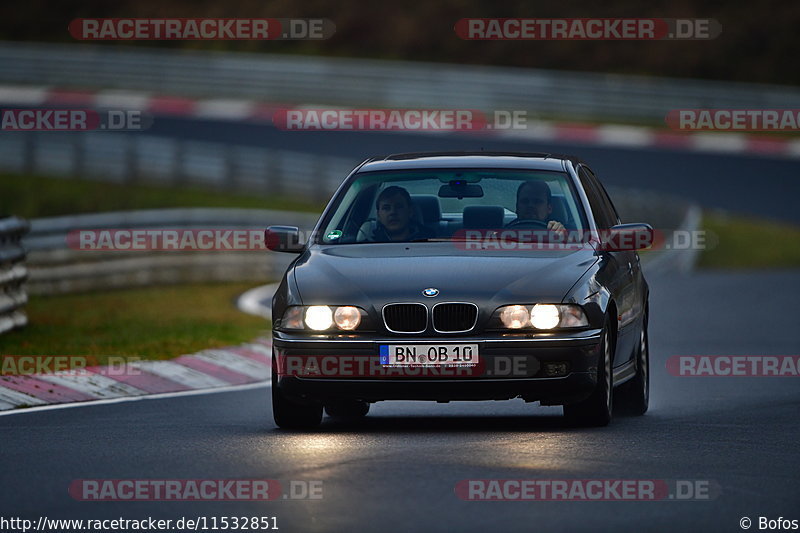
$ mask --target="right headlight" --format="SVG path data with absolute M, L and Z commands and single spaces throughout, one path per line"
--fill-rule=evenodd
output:
M 527 305 L 511 305 L 502 307 L 497 310 L 496 315 L 504 328 L 517 329 L 530 328 L 540 330 L 547 330 L 563 328 L 577 328 L 589 326 L 588 320 L 581 306 L 570 304 L 529 304 Z
M 305 316 L 305 324 L 313 330 L 322 331 L 329 329 L 333 324 L 332 311 L 330 307 L 322 305 L 318 305 L 314 306 L 310 306 L 306 309 Z

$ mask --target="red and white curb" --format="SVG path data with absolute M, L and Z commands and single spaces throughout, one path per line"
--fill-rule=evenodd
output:
M 655 148 L 697 152 L 754 154 L 762 156 L 800 158 L 800 139 L 738 132 L 683 132 L 647 127 L 608 124 L 604 125 L 539 121 L 529 120 L 525 129 L 487 130 L 486 133 L 511 138 L 614 147 L 626 147 L 634 149 Z M 0 103 L 24 106 L 58 105 L 97 108 L 142 110 L 157 115 L 192 117 L 202 119 L 263 122 L 271 123 L 274 112 L 280 108 L 299 107 L 294 105 L 232 99 L 198 99 L 119 90 L 83 91 L 51 87 L 0 85 Z
M 78 402 L 87 402 L 221 388 L 253 384 L 269 385 L 271 374 L 271 343 L 269 339 L 258 339 L 251 343 L 220 349 L 209 349 L 197 353 L 163 361 L 144 360 L 111 367 L 91 367 L 81 370 L 41 374 L 0 376 L 0 411 L 31 407 Z

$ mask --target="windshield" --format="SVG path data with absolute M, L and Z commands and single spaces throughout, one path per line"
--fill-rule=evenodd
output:
M 491 230 L 526 227 L 545 231 L 551 221 L 556 221 L 569 231 L 587 227 L 584 213 L 569 176 L 560 172 L 519 170 L 422 169 L 409 171 L 364 172 L 356 175 L 347 189 L 341 192 L 321 223 L 315 242 L 319 244 L 343 244 L 377 242 L 405 242 L 451 240 L 462 239 L 466 230 Z

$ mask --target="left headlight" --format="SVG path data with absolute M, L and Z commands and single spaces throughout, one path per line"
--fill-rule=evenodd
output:
M 549 330 L 559 328 L 576 328 L 589 326 L 588 320 L 582 308 L 578 305 L 566 304 L 537 304 L 533 305 L 512 305 L 499 308 L 495 314 L 502 326 L 511 329 L 534 328 L 540 330 Z
M 293 306 L 286 309 L 280 323 L 280 328 L 293 330 L 310 329 L 316 331 L 326 331 L 334 328 L 345 331 L 352 331 L 357 329 L 362 322 L 362 317 L 365 312 L 360 308 L 352 306 L 337 306 L 315 305 L 313 306 Z

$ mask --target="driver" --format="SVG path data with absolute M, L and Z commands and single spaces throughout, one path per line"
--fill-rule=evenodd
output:
M 397 186 L 389 186 L 378 195 L 376 202 L 377 222 L 375 228 L 370 237 L 370 241 L 377 242 L 406 241 L 430 238 L 434 235 L 429 230 L 413 221 L 413 204 L 409 193 L 405 188 Z
M 516 203 L 516 209 L 517 219 L 509 223 L 508 226 L 522 223 L 526 220 L 534 220 L 547 223 L 547 229 L 552 231 L 565 232 L 567 228 L 560 222 L 549 218 L 552 213 L 552 195 L 549 187 L 545 181 L 526 181 L 521 184 L 517 190 Z

